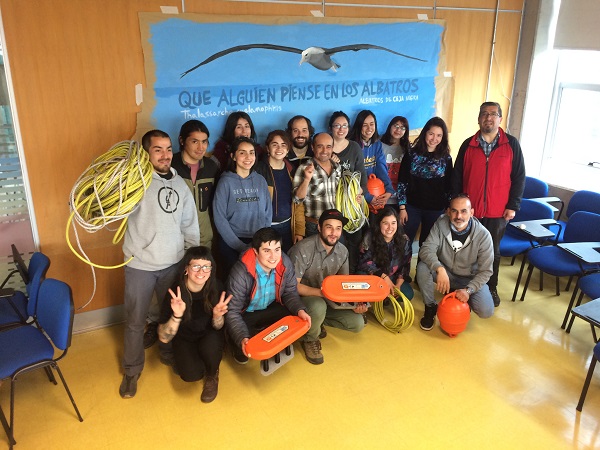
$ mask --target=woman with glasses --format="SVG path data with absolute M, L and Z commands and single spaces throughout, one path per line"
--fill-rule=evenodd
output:
M 275 229 L 281 236 L 282 251 L 286 252 L 292 247 L 292 230 L 294 206 L 292 200 L 292 191 L 293 165 L 288 161 L 287 156 L 292 144 L 287 134 L 282 130 L 273 130 L 268 135 L 265 144 L 267 158 L 256 162 L 255 171 L 264 177 L 267 183 L 272 202 L 272 217 L 271 228 Z
M 408 153 L 402 160 L 398 183 L 398 189 L 397 193 L 400 212 L 400 221 L 412 243 L 420 225 L 419 245 L 421 246 L 429 234 L 431 227 L 448 206 L 451 193 L 451 180 L 453 167 L 448 140 L 448 131 L 444 120 L 438 117 L 434 117 L 427 122 Z
M 209 248 L 201 246 L 188 248 L 182 260 L 183 269 L 179 280 L 175 282 L 163 302 L 158 331 L 160 342 L 172 344 L 175 368 L 181 379 L 187 382 L 193 382 L 205 379 L 201 397 L 201 402 L 208 403 L 214 400 L 218 394 L 219 368 L 224 346 L 224 316 L 227 312 L 231 295 L 227 297 L 220 284 L 213 274 L 215 270 L 215 263 Z
M 394 194 L 388 199 L 387 206 L 391 206 L 398 211 L 397 193 L 398 177 L 403 156 L 408 152 L 410 146 L 409 137 L 409 127 L 408 120 L 402 116 L 395 116 L 389 123 L 386 131 L 381 139 L 383 151 L 385 156 L 388 169 L 388 174 L 394 190 Z
M 388 173 L 386 161 L 377 129 L 377 122 L 375 114 L 368 110 L 363 110 L 357 116 L 351 131 L 351 139 L 358 143 L 362 150 L 365 171 L 367 177 L 373 174 L 384 183 L 385 193 L 375 197 L 366 190 L 364 194 L 367 201 L 371 206 L 373 210 L 378 210 L 384 207 L 388 200 L 394 192 Z
M 332 160 L 342 165 L 343 171 L 356 172 L 360 173 L 360 184 L 364 196 L 367 191 L 367 177 L 364 166 L 364 159 L 361 147 L 358 143 L 347 139 L 348 134 L 350 130 L 349 126 L 350 120 L 348 116 L 342 111 L 336 111 L 331 116 L 329 120 L 329 128 L 334 141 Z M 344 243 L 349 251 L 349 269 L 351 274 L 356 272 L 358 261 L 358 247 L 362 239 L 363 234 L 361 230 L 350 233 L 344 230 L 343 235 Z
M 249 115 L 241 110 L 230 114 L 227 118 L 222 136 L 217 142 L 214 147 L 212 156 L 219 166 L 221 172 L 226 171 L 229 166 L 229 148 L 235 138 L 242 137 L 250 138 L 256 142 L 256 132 L 252 121 Z M 255 146 L 257 157 L 260 157 L 265 153 L 259 145 Z

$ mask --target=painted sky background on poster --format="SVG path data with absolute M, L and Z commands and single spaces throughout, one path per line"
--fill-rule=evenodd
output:
M 319 24 L 300 22 L 294 24 L 270 25 L 247 23 L 204 23 L 178 18 L 170 18 L 150 25 L 150 40 L 156 80 L 154 87 L 156 106 L 152 114 L 154 125 L 168 132 L 175 141 L 182 123 L 190 119 L 201 119 L 209 128 L 213 145 L 221 134 L 228 114 L 242 109 L 251 115 L 261 144 L 270 130 L 284 127 L 291 116 L 302 113 L 311 119 L 317 131 L 324 131 L 332 111 L 343 110 L 353 119 L 361 109 L 370 109 L 377 115 L 380 133 L 384 132 L 388 122 L 395 115 L 406 115 L 412 129 L 422 127 L 427 120 L 435 114 L 435 83 L 443 29 L 441 25 L 422 22 L 355 24 Z M 376 45 L 424 60 L 418 61 L 375 49 L 339 52 L 331 57 L 340 67 L 336 72 L 319 70 L 307 63 L 300 65 L 301 54 L 269 49 L 254 49 L 230 53 L 200 67 L 181 78 L 181 74 L 215 53 L 235 46 L 248 44 L 271 44 L 304 49 L 313 46 L 328 48 L 354 44 Z

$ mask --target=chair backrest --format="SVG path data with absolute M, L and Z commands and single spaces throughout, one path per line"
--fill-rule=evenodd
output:
M 591 191 L 582 190 L 574 193 L 568 204 L 566 215 L 569 219 L 572 214 L 578 211 L 586 211 L 595 213 L 600 215 L 600 193 Z
M 45 277 L 45 276 L 50 264 L 49 258 L 41 252 L 34 252 L 30 261 L 28 269 L 28 276 L 29 282 L 26 286 L 28 297 L 27 312 L 31 317 L 35 317 L 37 314 L 37 302 L 41 283 Z
M 600 214 L 584 211 L 577 211 L 571 216 L 566 224 L 564 232 L 564 242 L 600 242 Z
M 39 324 L 53 342 L 54 346 L 62 350 L 66 350 L 70 346 L 72 331 L 74 311 L 71 289 L 66 283 L 52 278 L 48 278 L 42 281 L 39 292 L 37 310 L 37 320 Z
M 544 219 L 553 219 L 554 213 L 551 207 L 546 203 L 522 198 L 520 210 L 516 212 L 515 217 L 511 220 L 517 222 L 522 221 Z
M 542 180 L 532 177 L 527 176 L 525 182 L 525 186 L 522 198 L 534 198 L 547 197 L 549 189 L 548 184 Z

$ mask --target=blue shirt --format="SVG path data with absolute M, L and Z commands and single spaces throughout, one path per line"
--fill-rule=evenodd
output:
M 275 301 L 275 291 L 276 287 L 275 282 L 275 271 L 271 269 L 268 275 L 258 263 L 256 263 L 256 273 L 257 277 L 256 282 L 256 289 L 253 297 L 246 311 L 249 312 L 257 311 L 266 309 L 269 305 Z

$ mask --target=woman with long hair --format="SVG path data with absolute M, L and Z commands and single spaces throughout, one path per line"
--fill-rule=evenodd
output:
M 420 224 L 421 228 L 419 240 L 419 246 L 424 242 L 437 218 L 441 215 L 448 206 L 451 193 L 451 180 L 453 167 L 448 140 L 448 131 L 444 120 L 439 117 L 433 117 L 424 126 L 409 152 L 402 160 L 398 183 L 398 201 L 400 212 L 400 221 L 405 227 L 406 233 L 412 243 Z
M 389 123 L 385 133 L 381 139 L 383 151 L 385 157 L 388 170 L 388 174 L 394 190 L 394 194 L 388 199 L 387 205 L 393 207 L 398 211 L 397 191 L 398 179 L 402 158 L 409 150 L 410 145 L 409 138 L 409 127 L 408 120 L 402 116 L 395 116 Z
M 230 170 L 222 174 L 217 185 L 213 202 L 213 216 L 216 229 L 219 235 L 219 252 L 222 269 L 221 278 L 225 279 L 240 253 L 248 248 L 254 234 L 259 229 L 270 226 L 272 221 L 272 204 L 266 180 L 253 170 L 256 160 L 254 143 L 249 137 L 235 138 L 230 148 Z
M 360 246 L 358 273 L 376 275 L 382 278 L 389 287 L 392 294 L 397 287 L 409 299 L 413 299 L 414 293 L 410 283 L 410 265 L 412 257 L 412 251 L 409 239 L 405 234 L 397 213 L 393 208 L 387 206 L 377 214 L 370 230 L 366 233 Z
M 271 226 L 282 236 L 282 250 L 287 253 L 293 243 L 292 225 L 293 221 L 292 183 L 293 173 L 293 165 L 286 159 L 291 146 L 291 141 L 284 130 L 274 130 L 268 134 L 265 144 L 267 157 L 257 162 L 254 170 L 263 176 L 267 182 L 268 188 L 271 195 L 273 212 Z
M 373 196 L 367 190 L 364 194 L 367 201 L 375 211 L 376 210 L 383 208 L 391 196 L 394 192 L 388 173 L 387 166 L 381 143 L 377 129 L 377 122 L 375 114 L 369 110 L 364 110 L 359 112 L 356 118 L 350 135 L 351 139 L 358 143 L 363 152 L 364 168 L 367 177 L 373 174 L 382 181 L 385 187 L 385 193 L 378 196 Z
M 253 122 L 249 115 L 243 111 L 237 111 L 230 114 L 227 118 L 223 132 L 221 137 L 214 146 L 212 156 L 219 166 L 221 172 L 226 171 L 229 166 L 229 161 L 230 147 L 234 140 L 239 137 L 245 137 L 256 141 L 257 138 Z M 259 158 L 264 154 L 263 149 L 259 146 L 255 146 L 257 157 Z
M 203 246 L 189 248 L 183 257 L 181 276 L 173 285 L 162 304 L 158 330 L 160 341 L 166 344 L 172 342 L 174 366 L 181 379 L 187 382 L 193 382 L 205 379 L 201 397 L 201 402 L 208 403 L 215 399 L 218 392 L 219 368 L 224 346 L 224 316 L 227 312 L 231 295 L 227 297 L 214 275 L 216 267 L 210 249 Z

